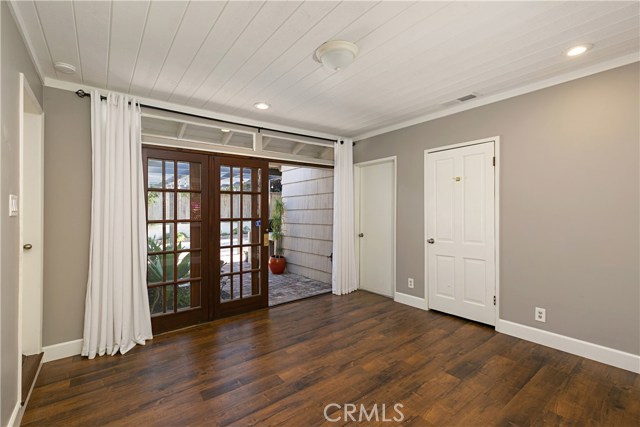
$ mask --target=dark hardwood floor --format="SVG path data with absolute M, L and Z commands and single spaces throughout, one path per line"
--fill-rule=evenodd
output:
M 76 425 L 181 426 L 214 425 L 305 426 L 317 425 L 446 426 L 582 425 L 640 426 L 640 375 L 619 369 L 494 332 L 493 328 L 435 312 L 426 312 L 396 303 L 389 299 L 361 291 L 343 297 L 325 295 L 156 337 L 150 345 L 135 348 L 126 355 L 88 360 L 78 356 L 44 364 L 23 419 L 23 425 Z M 339 422 L 326 422 L 323 408 L 330 403 L 363 405 L 368 412 L 377 402 L 379 421 L 357 423 L 345 419 L 344 413 L 331 406 L 328 415 Z M 386 418 L 398 417 L 392 405 L 402 403 L 403 422 L 382 421 L 381 406 L 386 405 Z

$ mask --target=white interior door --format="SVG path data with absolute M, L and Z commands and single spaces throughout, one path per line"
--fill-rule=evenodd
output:
M 494 143 L 490 142 L 433 152 L 426 154 L 426 201 L 428 302 L 430 308 L 491 325 L 495 325 L 495 239 L 494 192 L 495 176 L 493 163 Z
M 359 274 L 359 288 L 386 296 L 393 296 L 395 287 L 395 161 L 391 160 L 357 166 L 356 172 L 357 198 L 356 205 L 357 218 L 356 225 L 358 234 Z
M 43 277 L 43 204 L 44 200 L 43 169 L 43 137 L 44 117 L 41 107 L 24 80 L 20 117 L 20 185 L 19 210 L 22 253 L 20 259 L 20 291 L 21 341 L 20 350 L 22 354 L 28 355 L 39 354 L 42 350 Z

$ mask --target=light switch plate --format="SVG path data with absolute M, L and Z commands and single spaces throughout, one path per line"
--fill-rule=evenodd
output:
M 9 215 L 10 217 L 14 217 L 18 215 L 18 196 L 16 195 L 11 195 L 13 194 L 9 195 Z

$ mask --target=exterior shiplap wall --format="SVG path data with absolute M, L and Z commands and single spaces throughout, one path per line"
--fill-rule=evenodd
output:
M 287 259 L 287 267 L 289 272 L 327 283 L 331 283 L 331 261 L 328 257 L 332 252 L 333 208 L 333 170 L 301 167 L 282 167 L 282 198 L 285 208 L 283 231 L 284 235 L 283 242 L 284 254 Z

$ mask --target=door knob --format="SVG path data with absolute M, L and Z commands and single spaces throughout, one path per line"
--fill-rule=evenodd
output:
M 432 244 L 436 243 L 434 242 L 436 241 L 432 238 L 429 238 L 427 241 L 427 243 Z
M 364 233 L 360 233 L 359 232 L 358 237 L 362 237 L 360 238 L 364 237 Z
M 26 250 L 28 250 L 32 249 L 32 244 L 26 244 L 24 246 L 23 244 L 23 248 Z

